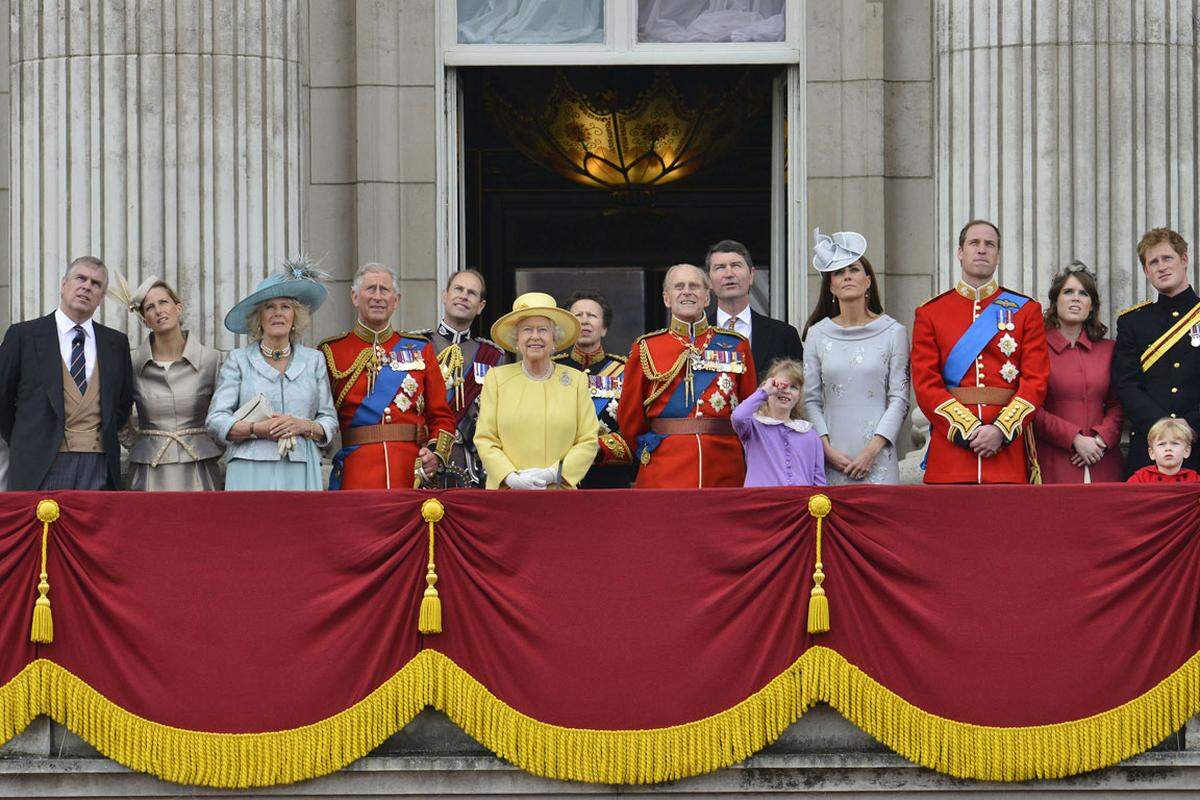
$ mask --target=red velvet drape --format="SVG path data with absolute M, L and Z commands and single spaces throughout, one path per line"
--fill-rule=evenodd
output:
M 119 706 L 154 721 L 194 730 L 230 733 L 281 730 L 324 719 L 363 698 L 424 648 L 440 650 L 507 704 L 539 721 L 570 727 L 636 729 L 685 723 L 729 708 L 764 686 L 814 644 L 827 646 L 920 709 L 955 720 L 994 726 L 1032 725 L 1078 719 L 1138 697 L 1200 650 L 1200 491 L 1181 485 L 1098 487 L 843 487 L 826 490 L 834 504 L 824 530 L 824 565 L 833 629 L 812 637 L 804 631 L 816 529 L 805 505 L 810 492 L 784 489 L 533 493 L 457 491 L 438 493 L 447 513 L 437 528 L 437 563 L 445 632 L 427 637 L 417 633 L 418 606 L 425 585 L 426 533 L 417 492 L 250 494 L 53 493 L 63 516 L 52 527 L 48 566 L 56 639 L 47 646 L 29 644 L 41 529 L 33 514 L 40 494 L 0 495 L 0 686 L 39 656 L 65 666 Z

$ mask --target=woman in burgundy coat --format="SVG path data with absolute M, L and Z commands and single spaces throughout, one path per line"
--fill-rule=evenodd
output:
M 1099 295 L 1094 275 L 1081 262 L 1074 262 L 1052 280 L 1045 318 L 1050 360 L 1050 378 L 1044 406 L 1035 414 L 1034 423 L 1039 461 L 1044 483 L 1090 483 L 1123 481 L 1122 457 L 1118 446 L 1124 418 L 1114 387 L 1110 385 L 1110 370 L 1115 340 L 1104 338 L 1108 328 L 1098 320 Z

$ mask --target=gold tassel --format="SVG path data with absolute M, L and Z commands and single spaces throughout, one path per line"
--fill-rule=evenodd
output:
M 829 514 L 832 506 L 829 498 L 823 494 L 815 494 L 809 499 L 808 508 L 810 515 L 816 518 L 816 553 L 813 579 L 814 585 L 810 594 L 807 621 L 807 631 L 811 634 L 823 633 L 830 630 L 830 615 L 828 598 L 822 586 L 825 577 L 822 561 L 822 530 L 823 518 Z
M 1029 471 L 1029 484 L 1034 485 L 1042 485 L 1043 479 L 1038 458 L 1036 443 L 1032 426 L 1027 426 L 1023 432 L 1024 441 Z
M 47 549 L 50 524 L 59 518 L 59 506 L 54 500 L 46 499 L 39 502 L 36 508 L 36 516 L 43 524 L 43 531 L 41 541 L 41 564 L 39 580 L 37 587 L 39 594 L 34 607 L 30 639 L 32 643 L 48 644 L 53 642 L 53 621 L 50 602 L 48 594 L 50 588 L 47 571 Z
M 434 556 L 435 538 L 435 523 L 444 518 L 444 507 L 438 500 L 430 498 L 423 503 L 421 509 L 422 517 L 428 524 L 428 559 L 426 579 L 427 583 L 420 606 L 419 619 L 419 630 L 421 634 L 436 634 L 442 632 L 442 612 L 439 594 L 435 586 L 438 579 L 436 572 Z
M 461 410 L 463 406 L 464 376 L 464 357 L 459 344 L 452 344 L 436 356 L 448 386 L 454 387 L 454 402 L 455 410 Z

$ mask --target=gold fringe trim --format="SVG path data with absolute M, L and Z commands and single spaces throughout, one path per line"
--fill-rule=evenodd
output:
M 123 710 L 66 669 L 42 658 L 33 662 L 0 690 L 0 741 L 10 740 L 40 714 L 47 714 L 120 764 L 173 782 L 228 788 L 241 788 L 288 783 L 334 772 L 371 751 L 428 705 L 444 711 L 457 725 L 498 755 L 532 774 L 559 779 L 613 784 L 666 782 L 733 765 L 763 748 L 817 701 L 826 701 L 853 723 L 912 762 L 958 777 L 1002 781 L 1055 778 L 1109 766 L 1154 746 L 1200 711 L 1200 652 L 1145 694 L 1111 710 L 1079 720 L 1041 726 L 1005 728 L 973 725 L 931 715 L 892 693 L 828 647 L 813 647 L 762 689 L 726 711 L 687 724 L 647 730 L 596 730 L 563 727 L 540 722 L 508 706 L 443 654 L 426 649 L 364 699 L 344 711 L 313 724 L 285 731 L 239 734 L 204 733 L 158 724 Z

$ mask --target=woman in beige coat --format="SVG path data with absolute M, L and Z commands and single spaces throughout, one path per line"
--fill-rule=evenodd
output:
M 205 421 L 221 364 L 220 355 L 181 328 L 183 304 L 176 292 L 164 281 L 151 277 L 130 293 L 123 279 L 118 276 L 117 291 L 132 313 L 138 314 L 151 332 L 133 354 L 135 418 L 131 422 L 129 489 L 145 491 L 184 491 L 221 490 L 223 483 L 219 462 L 222 450 L 205 429 Z

